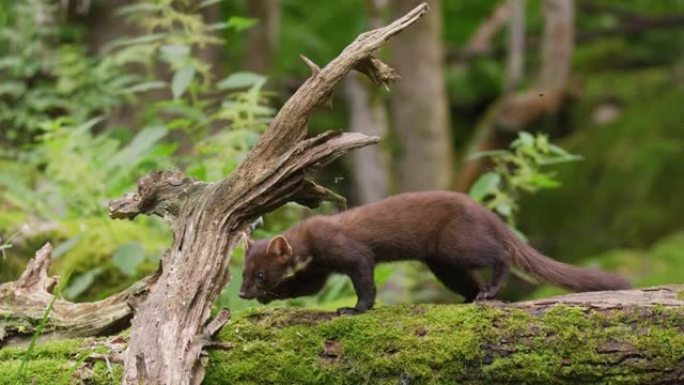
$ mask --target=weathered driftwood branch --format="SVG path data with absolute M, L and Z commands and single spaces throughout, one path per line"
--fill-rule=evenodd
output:
M 219 335 L 219 340 L 211 343 L 205 384 L 377 384 L 603 384 L 684 384 L 684 286 L 674 286 L 614 292 L 580 293 L 527 302 L 505 304 L 498 302 L 463 305 L 431 305 L 380 307 L 359 316 L 338 316 L 334 313 L 289 308 L 285 309 L 263 308 L 244 311 L 229 322 Z M 40 344 L 35 353 L 42 359 L 31 365 L 23 382 L 12 377 L 25 354 L 24 348 L 0 349 L 0 373 L 10 374 L 0 378 L 0 385 L 23 383 L 55 383 L 55 373 L 50 368 L 67 368 L 85 354 L 87 358 L 74 370 L 70 380 L 75 383 L 108 384 L 120 381 L 122 370 L 122 351 L 126 341 L 120 337 L 104 339 L 82 339 Z M 222 314 L 223 318 L 208 329 L 213 332 L 228 314 Z
M 177 171 L 154 172 L 138 181 L 138 190 L 110 203 L 110 216 L 131 219 L 140 214 L 157 215 L 166 220 L 174 234 L 174 244 L 162 258 L 158 283 L 137 310 L 132 322 L 131 338 L 125 357 L 124 384 L 199 384 L 203 377 L 204 369 L 200 354 L 212 332 L 206 327 L 211 305 L 221 289 L 229 280 L 228 264 L 231 254 L 241 235 L 255 218 L 292 199 L 314 207 L 323 199 L 338 198 L 332 192 L 305 179 L 307 172 L 323 166 L 346 152 L 379 141 L 361 134 L 329 132 L 307 139 L 307 123 L 314 109 L 329 99 L 333 86 L 352 69 L 358 69 L 376 82 L 385 84 L 397 77 L 393 70 L 371 55 L 392 37 L 414 22 L 427 11 L 427 4 L 422 4 L 390 25 L 361 35 L 336 58 L 322 69 L 308 59 L 303 60 L 312 70 L 311 76 L 284 105 L 252 151 L 232 174 L 218 183 L 209 184 L 196 181 Z M 212 330 L 220 327 L 227 317 L 210 323 Z
M 146 277 L 124 291 L 97 302 L 83 303 L 73 303 L 60 298 L 55 299 L 52 293 L 58 282 L 58 277 L 49 277 L 47 273 L 51 260 L 52 246 L 48 243 L 36 252 L 36 257 L 30 260 L 25 270 L 18 280 L 0 285 L 0 348 L 7 344 L 20 343 L 30 340 L 53 299 L 54 301 L 46 327 L 42 332 L 41 336 L 58 337 L 98 336 L 119 332 L 128 326 L 133 313 L 131 304 L 142 301 L 156 281 L 156 275 Z

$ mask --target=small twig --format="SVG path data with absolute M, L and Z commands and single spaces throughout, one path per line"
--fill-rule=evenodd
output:
M 216 316 L 205 328 L 204 335 L 206 339 L 212 338 L 230 319 L 230 311 L 226 308 L 222 308 Z
M 230 350 L 234 348 L 236 346 L 232 343 L 228 342 L 215 341 L 211 341 L 207 343 L 206 342 L 205 347 L 206 349 L 225 350 Z

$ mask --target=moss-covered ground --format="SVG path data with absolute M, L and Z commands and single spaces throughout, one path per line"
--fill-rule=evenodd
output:
M 363 315 L 336 317 L 334 313 L 295 309 L 248 309 L 234 316 L 220 334 L 220 340 L 234 343 L 233 350 L 212 350 L 205 384 L 552 384 L 652 384 L 684 364 L 684 310 L 661 307 L 640 310 L 598 311 L 577 307 L 559 306 L 546 310 L 531 311 L 527 309 L 492 305 L 417 306 L 381 307 Z M 122 367 L 113 363 L 110 369 L 105 362 L 83 361 L 92 352 L 103 352 L 102 345 L 87 339 L 58 341 L 37 345 L 21 377 L 20 369 L 25 356 L 25 348 L 12 347 L 0 349 L 0 385 L 29 383 L 42 384 L 119 384 Z

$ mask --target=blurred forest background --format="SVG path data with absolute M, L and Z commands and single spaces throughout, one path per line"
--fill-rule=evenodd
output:
M 469 192 L 547 255 L 567 262 L 621 272 L 639 286 L 684 282 L 684 0 L 429 0 L 431 12 L 380 52 L 402 77 L 389 91 L 376 88 L 351 73 L 332 97 L 333 108 L 319 111 L 310 125 L 312 133 L 333 129 L 360 131 L 383 137 L 381 145 L 356 152 L 317 175 L 319 182 L 348 197 L 350 207 L 401 191 L 447 189 Z M 4 0 L 0 4 L 0 282 L 16 279 L 35 250 L 48 240 L 56 245 L 54 273 L 70 277 L 63 296 L 83 302 L 105 297 L 155 270 L 170 236 L 163 222 L 143 216 L 132 222 L 109 220 L 106 202 L 134 188 L 137 178 L 152 170 L 177 167 L 206 182 L 227 175 L 253 145 L 279 107 L 309 74 L 300 53 L 323 66 L 360 32 L 383 24 L 419 3 L 414 0 L 303 1 L 299 0 Z M 458 301 L 417 263 L 403 263 L 377 268 L 376 277 L 382 303 Z M 353 291 L 346 277 L 334 277 L 319 296 L 292 300 L 289 304 L 332 309 L 355 302 Z M 272 236 L 313 213 L 296 205 L 288 205 L 267 216 L 254 237 Z M 234 309 L 257 304 L 237 298 L 243 256 L 233 257 L 233 280 L 218 301 Z M 557 289 L 539 288 L 512 277 L 502 297 L 512 300 L 552 294 Z M 330 205 L 315 212 L 332 213 L 340 208 Z

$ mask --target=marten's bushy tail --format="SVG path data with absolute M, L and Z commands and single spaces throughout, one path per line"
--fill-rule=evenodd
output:
M 520 239 L 507 228 L 499 230 L 502 242 L 512 258 L 512 264 L 516 267 L 533 276 L 553 284 L 576 292 L 614 290 L 628 289 L 632 286 L 626 279 L 619 275 L 590 269 L 582 268 L 554 260 L 542 254 Z

